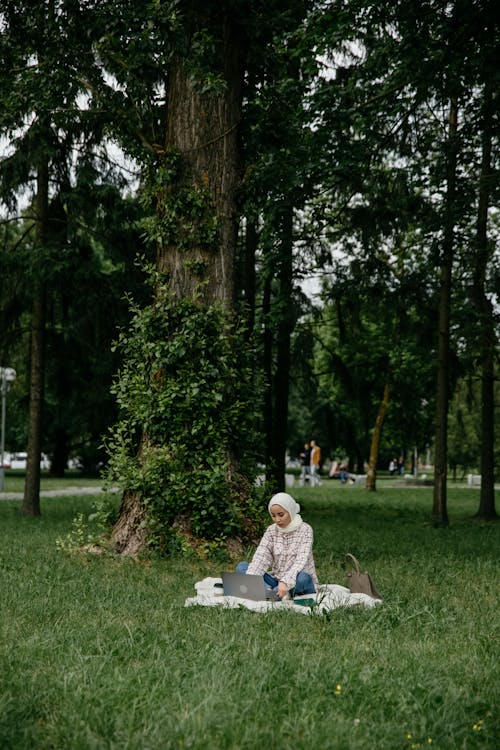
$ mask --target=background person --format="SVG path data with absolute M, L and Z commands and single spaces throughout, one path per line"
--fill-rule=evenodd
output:
M 319 446 L 313 438 L 310 442 L 311 449 L 310 466 L 311 482 L 311 486 L 318 486 L 320 482 L 319 479 L 319 471 L 321 460 L 321 450 Z
M 342 462 L 339 468 L 339 472 L 341 483 L 344 484 L 349 480 L 350 476 L 348 470 L 348 466 L 346 462 Z
M 305 442 L 303 451 L 300 454 L 301 470 L 300 485 L 305 487 L 306 481 L 310 475 L 310 463 L 311 449 L 309 443 Z
M 356 475 L 349 472 L 348 462 L 344 461 L 340 462 L 336 461 L 332 465 L 329 473 L 329 477 L 333 479 L 340 479 L 343 484 L 347 483 L 348 481 L 352 484 L 354 484 L 356 480 Z
M 304 522 L 299 514 L 300 506 L 288 493 L 280 492 L 271 498 L 268 507 L 273 522 L 266 530 L 255 552 L 251 563 L 241 561 L 236 567 L 237 572 L 263 576 L 266 585 L 276 591 L 281 599 L 286 595 L 309 594 L 316 593 L 318 582 L 312 550 L 313 542 L 313 531 L 310 525 Z

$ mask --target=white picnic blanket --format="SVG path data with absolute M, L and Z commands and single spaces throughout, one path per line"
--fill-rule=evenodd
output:
M 335 584 L 321 584 L 317 593 L 297 596 L 293 599 L 276 602 L 272 601 L 254 601 L 232 596 L 216 595 L 215 583 L 222 583 L 222 578 L 208 577 L 195 584 L 196 595 L 185 600 L 185 607 L 194 606 L 221 606 L 227 608 L 234 608 L 243 607 L 256 612 L 278 611 L 289 610 L 304 614 L 320 614 L 341 607 L 348 607 L 359 605 L 373 607 L 383 602 L 361 593 L 351 593 L 348 588 Z M 305 604 L 299 604 L 296 600 L 302 600 Z

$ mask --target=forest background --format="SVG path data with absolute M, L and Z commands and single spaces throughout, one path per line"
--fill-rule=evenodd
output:
M 167 552 L 178 539 L 254 538 L 260 521 L 254 480 L 264 464 L 270 487 L 283 488 L 286 456 L 296 457 L 309 437 L 321 444 L 324 459 L 348 459 L 352 471 L 367 472 L 367 489 L 376 490 L 376 471 L 398 455 L 429 458 L 434 473 L 433 521 L 447 525 L 446 486 L 448 474 L 481 473 L 480 516 L 495 518 L 494 483 L 500 472 L 500 453 L 494 439 L 498 416 L 498 67 L 498 34 L 492 2 L 322 2 L 318 1 L 124 2 L 62 0 L 4 3 L 0 12 L 1 219 L 0 362 L 18 373 L 8 392 L 7 449 L 29 453 L 22 512 L 40 514 L 40 454 L 48 454 L 53 475 L 63 475 L 71 458 L 91 472 L 103 467 L 124 492 L 114 534 L 117 549 L 133 552 L 150 542 Z M 315 296 L 304 293 L 315 278 Z

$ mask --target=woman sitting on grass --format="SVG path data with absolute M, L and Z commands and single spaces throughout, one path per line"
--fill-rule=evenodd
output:
M 299 516 L 300 506 L 289 494 L 282 492 L 271 497 L 268 508 L 274 523 L 267 528 L 254 554 L 252 562 L 240 562 L 236 568 L 237 572 L 258 575 L 262 575 L 267 586 L 275 590 L 280 598 L 291 595 L 316 593 L 318 582 L 312 550 L 313 540 L 313 529 Z

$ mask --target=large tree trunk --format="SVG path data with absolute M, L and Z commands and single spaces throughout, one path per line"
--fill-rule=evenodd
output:
M 144 549 L 147 543 L 146 531 L 143 522 L 145 518 L 145 510 L 140 497 L 136 494 L 127 490 L 123 496 L 119 513 L 118 518 L 113 528 L 111 538 L 116 551 L 128 556 L 136 556 L 140 551 Z
M 452 99 L 450 104 L 449 123 L 449 133 L 446 160 L 446 177 L 447 187 L 443 245 L 440 270 L 440 289 L 438 335 L 438 357 L 436 402 L 435 469 L 432 518 L 435 525 L 448 526 L 447 501 L 447 425 L 450 391 L 450 354 L 449 350 L 452 273 L 454 250 L 457 149 L 457 125 L 458 105 L 456 99 Z
M 483 115 L 482 150 L 482 160 L 479 191 L 474 279 L 474 298 L 479 321 L 479 335 L 481 370 L 481 481 L 480 502 L 477 516 L 486 520 L 491 520 L 497 517 L 495 506 L 494 473 L 494 432 L 495 414 L 494 391 L 495 374 L 494 362 L 496 346 L 496 339 L 492 304 L 486 292 L 485 286 L 487 269 L 491 254 L 488 238 L 487 226 L 490 191 L 494 176 L 491 164 L 493 101 L 491 81 L 485 84 Z
M 179 298 L 197 298 L 200 305 L 219 303 L 229 310 L 233 307 L 235 291 L 234 271 L 237 225 L 235 213 L 236 193 L 240 179 L 238 128 L 240 122 L 244 48 L 240 26 L 224 15 L 222 11 L 198 0 L 191 3 L 185 18 L 192 34 L 206 28 L 218 41 L 219 68 L 226 84 L 215 92 L 204 92 L 196 87 L 186 61 L 180 57 L 175 58 L 168 73 L 168 95 L 165 143 L 160 166 L 170 181 L 157 189 L 157 211 L 159 220 L 173 227 L 170 237 L 158 246 L 157 269 L 168 276 L 171 294 Z M 140 497 L 127 491 L 123 498 L 118 520 L 111 535 L 117 549 L 124 554 L 136 554 L 146 543 L 142 522 L 145 514 Z M 172 195 L 180 197 L 176 204 L 178 214 L 172 214 Z M 148 439 L 143 435 L 142 444 Z M 228 456 L 232 453 L 227 445 Z
M 200 226 L 206 222 L 208 211 L 217 222 L 217 235 L 215 242 L 202 240 L 190 227 L 184 234 L 181 227 L 177 241 L 159 247 L 157 268 L 170 274 L 171 290 L 180 297 L 190 297 L 199 292 L 200 281 L 203 281 L 203 298 L 206 303 L 219 301 L 231 307 L 234 301 L 234 268 L 237 228 L 236 215 L 236 193 L 240 180 L 240 159 L 237 135 L 241 112 L 242 65 L 241 55 L 242 43 L 235 24 L 220 18 L 221 52 L 224 78 L 227 84 L 223 94 L 201 93 L 194 86 L 191 73 L 183 59 L 178 58 L 173 62 L 168 81 L 169 86 L 165 151 L 167 155 L 172 152 L 181 156 L 181 170 L 178 182 L 172 186 L 174 190 L 183 191 L 186 201 L 203 207 L 200 212 Z M 177 219 L 180 223 L 183 217 L 178 215 Z
M 44 280 L 39 280 L 35 291 L 32 310 L 31 344 L 29 418 L 28 427 L 27 464 L 24 493 L 21 511 L 25 516 L 37 516 L 41 515 L 40 502 L 40 479 L 41 435 L 44 387 L 44 358 L 46 307 L 46 292 Z M 43 247 L 47 237 L 48 221 L 49 171 L 47 158 L 43 157 L 39 166 L 37 174 L 36 219 L 36 228 L 35 253 L 37 248 Z
M 387 412 L 390 398 L 390 393 L 391 389 L 389 383 L 385 383 L 383 397 L 380 403 L 378 412 L 372 436 L 368 469 L 366 483 L 366 489 L 370 491 L 376 491 L 376 469 L 378 458 L 379 447 L 383 426 Z

